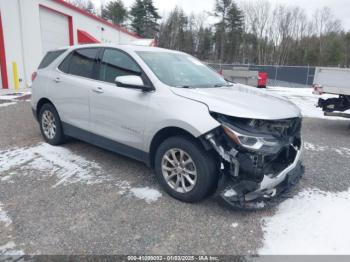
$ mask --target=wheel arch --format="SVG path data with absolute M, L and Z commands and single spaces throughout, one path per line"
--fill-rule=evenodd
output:
M 166 127 L 158 131 L 154 136 L 150 144 L 149 151 L 149 165 L 154 168 L 155 155 L 157 150 L 161 143 L 167 139 L 168 138 L 176 136 L 181 136 L 189 138 L 196 142 L 200 145 L 203 146 L 203 144 L 200 137 L 196 137 L 188 131 L 182 128 L 181 128 L 173 126 L 169 127 Z
M 57 110 L 53 103 L 52 102 L 52 101 L 47 98 L 41 98 L 37 103 L 35 110 L 36 108 L 36 118 L 39 119 L 39 114 L 41 109 L 43 105 L 48 104 L 50 104 L 55 107 L 56 111 Z

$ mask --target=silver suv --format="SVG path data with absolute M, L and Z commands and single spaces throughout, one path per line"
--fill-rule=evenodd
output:
M 76 138 L 106 149 L 138 160 L 153 168 L 164 190 L 177 199 L 188 202 L 198 201 L 215 192 L 231 205 L 242 207 L 261 206 L 261 201 L 272 198 L 287 189 L 297 181 L 303 173 L 303 168 L 299 161 L 302 149 L 300 110 L 293 104 L 280 98 L 268 95 L 256 89 L 228 82 L 197 59 L 185 53 L 158 48 L 122 45 L 117 46 L 99 44 L 72 47 L 51 51 L 45 56 L 38 69 L 33 75 L 32 96 L 32 110 L 39 123 L 43 137 L 49 144 L 58 145 L 63 144 L 67 136 Z

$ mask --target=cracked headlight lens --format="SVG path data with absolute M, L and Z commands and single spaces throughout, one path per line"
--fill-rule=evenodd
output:
M 277 146 L 280 144 L 279 143 L 276 139 L 272 138 L 268 138 L 264 137 L 254 136 L 243 134 L 235 130 L 224 124 L 222 124 L 223 128 L 224 131 L 227 136 L 237 144 L 245 148 L 252 150 L 260 150 L 263 146 L 272 147 Z

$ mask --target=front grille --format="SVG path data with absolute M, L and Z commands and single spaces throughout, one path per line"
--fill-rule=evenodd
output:
M 299 132 L 300 134 L 302 120 L 300 119 L 302 118 L 295 118 L 291 119 L 282 120 L 274 121 L 265 121 L 271 123 L 267 123 L 267 127 L 270 133 L 271 132 L 274 136 L 283 137 L 291 137 L 297 135 Z
M 214 118 L 218 119 L 219 122 L 229 124 L 241 130 L 254 134 L 271 135 L 278 138 L 286 138 L 291 137 L 300 136 L 300 132 L 302 124 L 302 118 L 297 117 L 293 118 L 278 120 L 266 120 L 256 119 L 240 118 L 222 115 L 216 115 L 213 113 Z

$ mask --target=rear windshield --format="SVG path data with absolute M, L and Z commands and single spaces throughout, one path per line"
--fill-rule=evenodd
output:
M 56 51 L 51 51 L 47 53 L 41 62 L 38 69 L 42 69 L 48 66 L 57 58 L 67 50 L 58 50 Z

